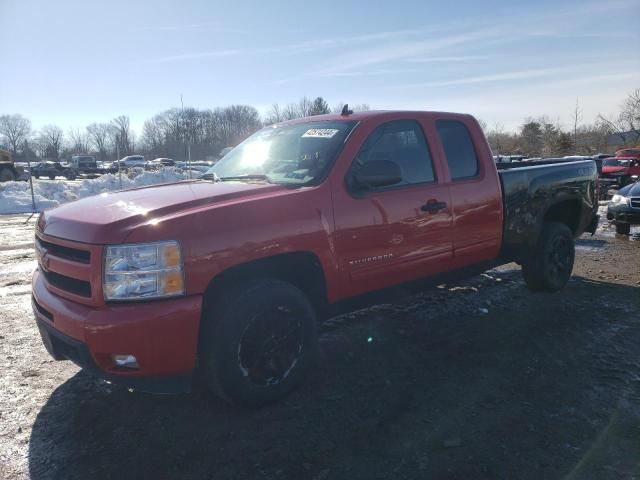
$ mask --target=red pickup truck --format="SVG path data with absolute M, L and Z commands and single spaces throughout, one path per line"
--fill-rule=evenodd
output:
M 348 112 L 300 119 L 263 128 L 213 166 L 203 179 L 142 188 L 85 198 L 42 213 L 36 225 L 36 247 L 39 266 L 33 276 L 33 309 L 44 344 L 55 359 L 69 359 L 105 379 L 138 390 L 167 393 L 190 391 L 196 378 L 224 398 L 242 405 L 260 405 L 280 398 L 294 388 L 314 364 L 318 348 L 315 322 L 332 315 L 345 301 L 389 287 L 429 277 L 434 281 L 479 273 L 487 268 L 513 261 L 521 262 L 526 283 L 532 291 L 556 292 L 567 283 L 574 264 L 574 237 L 597 227 L 596 167 L 593 161 L 506 163 L 497 170 L 489 146 L 476 120 L 469 115 L 431 112 Z
M 634 156 L 629 155 L 625 156 L 619 156 L 603 159 L 601 179 L 604 182 L 614 182 L 621 187 L 623 187 L 632 183 L 640 177 L 640 159 Z

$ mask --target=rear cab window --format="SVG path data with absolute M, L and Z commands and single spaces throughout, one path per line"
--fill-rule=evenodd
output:
M 436 129 L 443 147 L 450 175 L 452 181 L 468 179 L 477 177 L 479 173 L 479 163 L 475 148 L 469 131 L 465 124 L 456 120 L 436 120 Z

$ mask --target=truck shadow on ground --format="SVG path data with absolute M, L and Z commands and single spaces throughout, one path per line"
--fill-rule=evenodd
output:
M 205 393 L 173 397 L 151 396 L 108 386 L 79 373 L 57 388 L 37 416 L 28 448 L 30 478 L 209 478 L 224 479 L 253 478 L 432 478 L 439 479 L 472 478 L 603 478 L 634 469 L 639 446 L 640 330 L 636 313 L 640 308 L 639 288 L 574 277 L 564 292 L 555 295 L 529 294 L 518 280 L 489 292 L 470 293 L 457 307 L 450 292 L 444 302 L 428 295 L 405 303 L 367 311 L 322 334 L 323 359 L 318 370 L 300 389 L 280 404 L 249 412 L 235 409 Z M 467 308 L 479 294 L 493 302 L 488 314 Z M 615 469 L 603 477 L 597 476 L 611 463 Z

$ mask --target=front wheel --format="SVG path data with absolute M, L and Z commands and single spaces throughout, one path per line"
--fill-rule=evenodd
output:
M 563 288 L 570 278 L 575 258 L 575 246 L 572 232 L 565 224 L 557 222 L 550 222 L 544 224 L 539 240 L 535 248 L 527 260 L 523 262 L 522 269 L 523 276 L 528 288 L 535 292 L 555 292 Z
M 627 223 L 617 223 L 615 224 L 616 232 L 617 234 L 621 234 L 628 235 L 630 232 L 631 225 Z
M 51 180 L 53 180 L 57 177 L 54 175 L 48 175 L 48 178 Z
M 276 401 L 291 392 L 305 377 L 316 361 L 318 349 L 315 312 L 305 294 L 291 284 L 276 279 L 266 279 L 253 282 L 242 288 L 219 295 L 204 315 L 200 341 L 200 364 L 205 382 L 210 389 L 223 398 L 233 403 L 248 407 L 257 407 Z

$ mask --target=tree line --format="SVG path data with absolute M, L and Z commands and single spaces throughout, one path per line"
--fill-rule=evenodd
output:
M 520 154 L 530 157 L 553 157 L 569 155 L 584 155 L 600 153 L 611 153 L 612 145 L 634 145 L 640 143 L 640 89 L 636 89 L 624 99 L 617 116 L 609 117 L 600 114 L 592 124 L 582 124 L 582 111 L 578 99 L 570 117 L 571 122 L 567 129 L 557 120 L 553 120 L 546 116 L 535 118 L 527 118 L 517 132 L 508 132 L 499 124 L 495 124 L 490 127 L 483 125 L 486 136 L 494 154 Z
M 283 105 L 273 104 L 263 118 L 254 107 L 247 105 L 233 105 L 211 109 L 200 109 L 192 107 L 177 107 L 166 110 L 145 121 L 141 133 L 133 132 L 128 115 L 119 116 L 108 122 L 89 124 L 84 129 L 74 128 L 65 131 L 57 125 L 47 125 L 36 131 L 32 129 L 31 122 L 20 114 L 0 115 L 0 143 L 10 150 L 17 161 L 57 160 L 67 159 L 74 153 L 93 153 L 102 161 L 111 160 L 135 153 L 153 157 L 168 157 L 178 160 L 215 158 L 223 148 L 236 145 L 249 135 L 266 125 L 297 118 L 341 111 L 343 104 L 337 104 L 332 109 L 323 97 L 309 98 L 303 97 L 299 101 Z M 640 89 L 635 89 L 624 101 L 617 116 L 608 118 L 600 114 L 593 124 L 582 124 L 582 112 L 578 100 L 572 114 L 569 129 L 545 116 L 538 118 L 528 118 L 516 132 L 508 132 L 499 124 L 488 126 L 485 121 L 481 123 L 494 154 L 521 154 L 531 157 L 543 157 L 606 152 L 610 149 L 608 139 L 612 135 L 620 137 L 619 144 L 640 143 Z M 370 110 L 368 104 L 351 106 L 354 111 Z
M 157 114 L 144 122 L 142 130 L 138 135 L 132 128 L 129 117 L 125 115 L 119 116 L 108 122 L 89 124 L 84 129 L 72 128 L 66 131 L 56 125 L 46 125 L 37 131 L 33 129 L 30 120 L 19 114 L 0 115 L 0 143 L 10 150 L 17 161 L 60 160 L 77 153 L 93 153 L 102 161 L 111 160 L 135 153 L 153 157 L 169 157 L 178 160 L 215 158 L 223 148 L 236 145 L 248 136 L 266 125 L 296 118 L 331 113 L 332 109 L 322 97 L 311 99 L 304 97 L 297 102 L 284 105 L 274 104 L 263 119 L 254 107 L 247 105 L 233 105 L 211 109 L 201 109 L 190 107 L 175 107 Z M 356 107 L 360 110 L 370 109 L 365 104 Z

